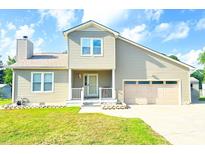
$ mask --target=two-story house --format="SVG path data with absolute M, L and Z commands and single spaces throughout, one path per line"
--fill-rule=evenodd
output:
M 124 102 L 128 104 L 188 104 L 191 102 L 190 81 L 190 73 L 193 67 L 179 61 L 174 60 L 165 55 L 143 46 L 123 37 L 117 32 L 109 28 L 94 21 L 89 21 L 65 31 L 63 33 L 68 45 L 68 53 L 62 54 L 37 54 L 33 52 L 33 43 L 26 38 L 17 40 L 17 63 L 12 66 L 13 70 L 13 101 L 23 98 L 27 98 L 30 103 L 55 103 L 70 104 L 74 103 L 79 104 L 85 103 Z

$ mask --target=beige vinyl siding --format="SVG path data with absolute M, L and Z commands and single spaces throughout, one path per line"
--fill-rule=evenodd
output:
M 33 56 L 33 43 L 31 41 L 27 40 L 27 58 L 29 58 Z
M 40 102 L 50 103 L 61 104 L 66 103 L 66 101 L 68 97 L 68 71 L 66 70 L 15 70 L 15 92 L 14 99 L 21 98 L 21 97 L 26 98 L 31 102 L 29 103 L 42 103 Z M 50 92 L 46 93 L 44 92 L 40 93 L 36 93 L 32 92 L 31 87 L 31 72 L 54 72 L 54 92 Z
M 98 86 L 101 87 L 106 87 L 104 88 L 112 87 L 112 72 L 111 70 L 107 70 L 93 71 L 78 70 L 77 72 L 77 70 L 72 72 L 73 76 L 72 78 L 73 78 L 72 84 L 73 83 L 72 87 L 77 88 L 81 88 L 83 85 L 83 74 L 87 74 L 85 73 L 90 74 L 88 73 L 93 74 L 98 74 Z M 80 79 L 79 77 L 79 73 L 81 77 Z
M 27 56 L 26 50 L 27 48 L 27 43 L 25 41 L 27 40 L 23 40 L 19 39 L 18 41 L 17 39 L 17 61 L 19 61 L 26 58 Z
M 18 61 L 29 58 L 33 55 L 33 43 L 30 41 L 26 39 L 18 39 L 17 42 L 17 61 Z
M 103 31 L 77 31 L 70 33 L 68 37 L 69 55 L 69 67 L 72 69 L 110 69 L 115 68 L 115 39 L 113 35 L 113 34 Z M 82 37 L 90 38 L 88 37 L 95 38 L 102 38 L 103 42 L 103 56 L 81 56 L 81 38 L 84 38 Z
M 155 55 L 147 51 L 146 51 L 119 39 L 117 39 L 116 42 L 116 82 L 117 96 L 122 102 L 123 100 L 123 80 L 126 79 L 148 79 L 152 80 L 169 79 L 178 79 L 181 81 L 182 87 L 182 104 L 186 104 L 190 103 L 189 78 L 189 72 L 188 68 L 186 68 L 180 65 L 173 62 L 169 61 L 166 59 Z

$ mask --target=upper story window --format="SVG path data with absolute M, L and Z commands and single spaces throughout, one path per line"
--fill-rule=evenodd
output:
M 54 73 L 52 72 L 32 72 L 32 77 L 31 75 L 32 79 L 31 77 L 32 81 L 32 92 L 53 92 L 54 77 Z
M 83 44 L 81 44 L 82 48 L 82 55 L 90 55 L 91 53 L 91 39 L 85 38 L 83 38 L 81 43 Z
M 102 56 L 103 54 L 103 52 L 102 45 L 103 47 L 102 40 L 101 38 L 82 38 L 81 41 L 81 55 L 84 56 Z

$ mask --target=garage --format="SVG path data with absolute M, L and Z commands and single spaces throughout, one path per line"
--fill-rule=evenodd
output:
M 175 80 L 176 81 L 170 80 L 172 81 L 167 80 L 163 81 L 145 81 L 142 80 L 138 81 L 124 81 L 124 100 L 126 104 L 131 105 L 142 105 L 149 104 L 168 105 L 175 105 L 179 104 L 180 91 L 179 88 L 179 82 Z

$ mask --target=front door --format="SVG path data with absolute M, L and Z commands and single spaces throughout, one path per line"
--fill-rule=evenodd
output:
M 84 82 L 85 92 L 85 96 L 90 97 L 97 97 L 98 95 L 98 74 L 84 74 Z

